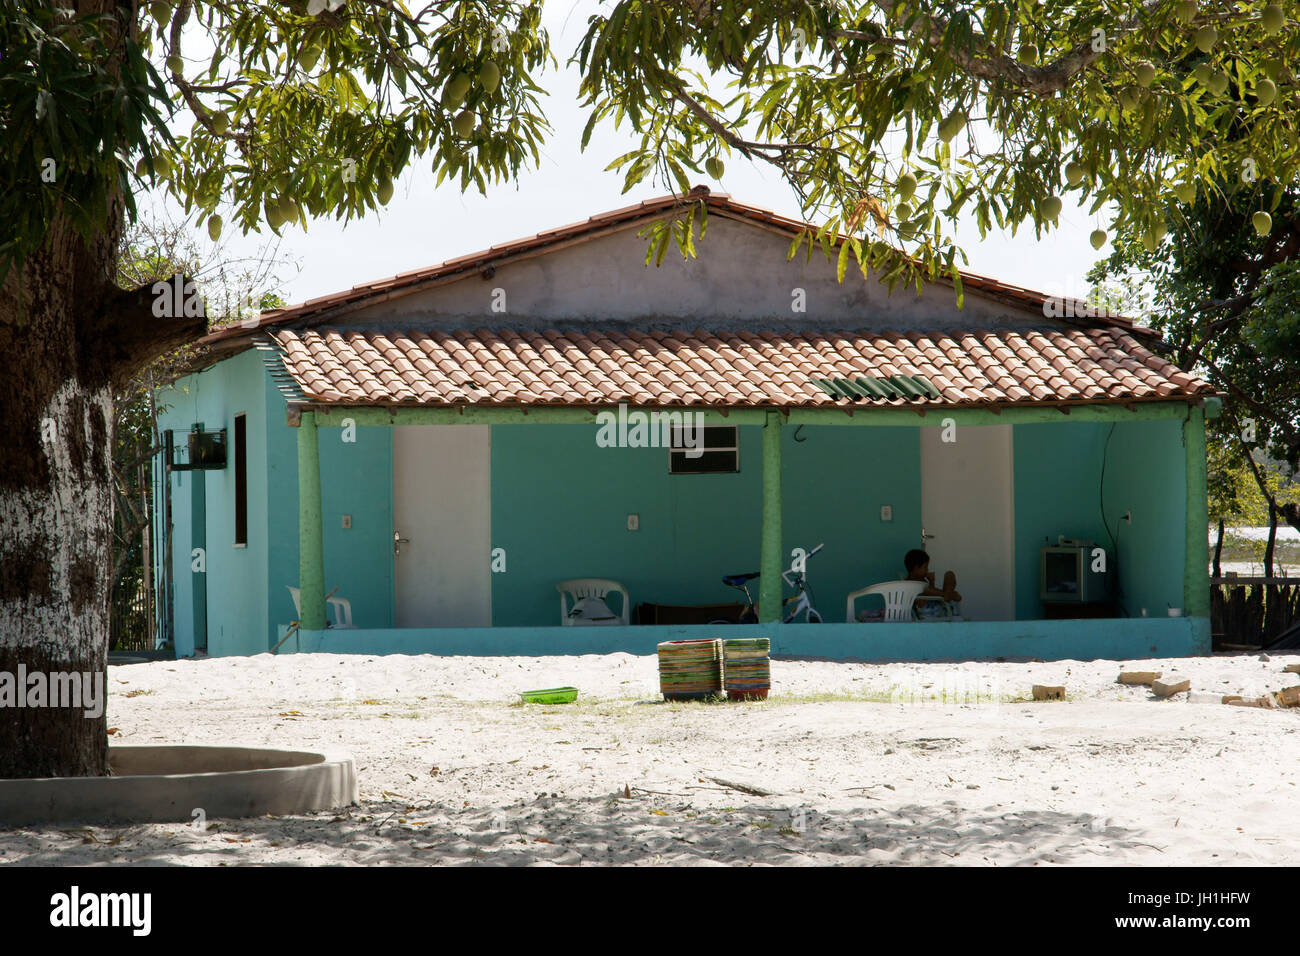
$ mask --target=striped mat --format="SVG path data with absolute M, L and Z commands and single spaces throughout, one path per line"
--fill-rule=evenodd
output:
M 666 700 L 703 700 L 722 695 L 721 641 L 714 639 L 708 640 L 670 641 L 658 644 L 658 659 L 661 692 Z
M 731 700 L 766 699 L 770 688 L 770 638 L 754 638 L 750 639 L 727 639 L 722 641 L 724 686 L 727 697 Z

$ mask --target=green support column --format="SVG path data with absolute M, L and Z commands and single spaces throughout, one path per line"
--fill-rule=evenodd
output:
M 784 568 L 782 544 L 782 493 L 781 416 L 779 412 L 768 411 L 763 429 L 762 518 L 760 600 L 760 620 L 763 624 L 781 620 L 783 595 L 781 573 Z
M 1186 462 L 1186 522 L 1184 604 L 1184 615 L 1192 617 L 1210 617 L 1210 604 L 1208 574 L 1208 513 L 1206 445 L 1203 408 L 1193 407 L 1184 425 L 1184 439 Z
M 323 536 L 318 434 L 314 413 L 303 412 L 298 430 L 299 532 L 299 582 L 301 606 L 300 623 L 301 630 L 319 630 L 325 628 L 326 618 L 323 558 Z

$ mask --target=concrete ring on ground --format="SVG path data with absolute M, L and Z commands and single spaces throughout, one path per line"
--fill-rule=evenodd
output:
M 106 823 L 192 822 L 202 810 L 202 819 L 277 815 L 337 809 L 360 801 L 354 760 L 350 755 L 283 750 L 254 747 L 199 746 L 109 746 L 109 760 L 113 776 L 95 777 L 0 779 L 0 826 L 63 822 Z

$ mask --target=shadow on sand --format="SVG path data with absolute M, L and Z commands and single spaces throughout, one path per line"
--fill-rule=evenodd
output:
M 320 865 L 664 865 L 1078 865 L 1101 864 L 1118 852 L 1128 862 L 1159 864 L 1162 849 L 1138 831 L 1085 815 L 1048 811 L 1008 813 L 963 809 L 953 803 L 931 806 L 871 807 L 829 811 L 763 803 L 736 793 L 737 802 L 723 809 L 702 808 L 668 796 L 635 791 L 632 797 L 578 798 L 550 795 L 504 807 L 453 807 L 445 804 L 368 801 L 343 813 L 212 821 L 205 832 L 181 824 L 82 829 L 0 830 L 11 863 L 34 865 L 98 862 L 120 865 L 289 865 L 304 862 Z M 71 848 L 91 853 L 69 859 Z

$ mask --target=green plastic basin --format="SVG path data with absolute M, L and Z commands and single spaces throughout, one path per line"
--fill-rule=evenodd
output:
M 562 687 L 548 689 L 525 691 L 520 694 L 525 703 L 550 704 L 558 704 L 575 702 L 578 692 L 577 687 Z

